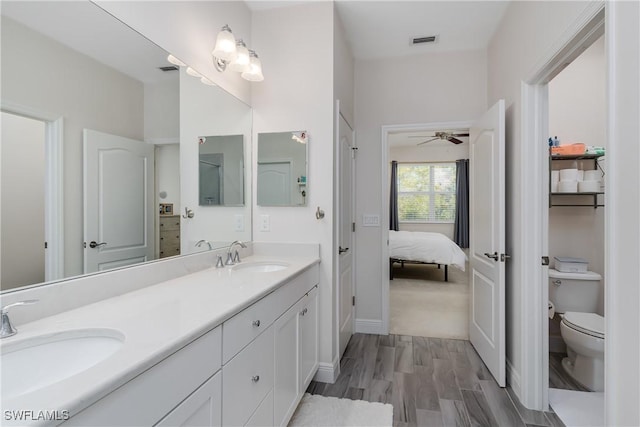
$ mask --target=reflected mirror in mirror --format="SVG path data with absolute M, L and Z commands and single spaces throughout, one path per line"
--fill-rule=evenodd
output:
M 5 291 L 28 285 L 38 284 L 191 252 L 180 245 L 185 180 L 182 173 L 181 106 L 189 103 L 188 95 L 182 95 L 180 70 L 167 62 L 168 53 L 91 2 L 45 1 L 21 2 L 3 2 L 1 10 L 2 161 L 1 166 L 0 289 Z M 219 88 L 215 88 L 216 101 L 236 103 L 240 101 Z M 193 123 L 193 135 L 205 133 L 199 123 Z M 215 122 L 215 114 L 209 113 L 206 123 Z M 197 187 L 197 177 L 190 178 L 189 186 Z M 225 123 L 233 122 L 233 117 L 224 116 Z M 232 228 L 232 218 L 228 220 L 224 226 Z M 188 153 L 197 162 L 197 153 Z
M 213 136 L 199 137 L 199 206 L 244 206 L 244 146 L 243 135 L 227 135 L 225 136 Z
M 292 131 L 288 132 L 268 133 L 258 133 L 257 192 L 257 205 L 262 206 L 306 206 L 308 189 L 307 170 L 307 147 L 308 137 L 305 131 Z

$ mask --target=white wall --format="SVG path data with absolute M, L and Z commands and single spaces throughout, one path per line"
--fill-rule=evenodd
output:
M 324 364 L 332 363 L 337 353 L 334 341 L 336 326 L 333 303 L 335 296 L 333 270 L 333 184 L 334 180 L 333 159 L 333 26 L 334 10 L 332 2 L 317 2 L 254 12 L 252 34 L 256 49 L 261 53 L 265 81 L 253 86 L 252 103 L 254 110 L 253 133 L 256 141 L 258 133 L 306 130 L 309 138 L 308 149 L 309 166 L 308 170 L 307 207 L 258 207 L 254 196 L 253 238 L 257 241 L 319 242 L 322 262 L 320 266 L 320 361 Z M 260 232 L 260 215 L 270 215 L 270 232 Z M 316 220 L 315 211 L 319 207 L 327 213 L 323 220 Z M 256 176 L 256 166 L 254 161 L 252 176 Z M 257 151 L 255 145 L 253 153 L 256 159 Z
M 458 144 L 447 143 L 441 145 L 403 146 L 389 146 L 389 161 L 395 160 L 399 162 L 454 162 L 459 159 L 465 159 L 469 157 L 469 147 L 468 143 Z M 454 230 L 454 223 L 448 223 L 444 224 L 436 223 L 401 223 L 399 225 L 399 230 L 405 231 L 437 232 L 445 235 L 453 240 Z M 390 180 L 390 169 L 389 171 L 389 182 Z
M 221 206 L 199 206 L 199 147 L 198 138 L 202 136 L 227 135 L 244 135 L 244 159 L 245 165 L 251 164 L 251 108 L 218 87 L 205 85 L 198 79 L 186 74 L 185 69 L 180 69 L 180 179 L 181 215 L 186 207 L 194 211 L 194 218 L 181 220 L 181 253 L 186 254 L 196 251 L 195 244 L 198 240 L 204 239 L 216 244 L 228 244 L 235 240 L 251 240 L 251 204 L 250 169 L 245 168 L 244 197 L 244 206 L 235 207 Z M 242 231 L 235 231 L 235 215 L 242 215 Z
M 251 84 L 240 77 L 240 73 L 228 71 L 221 73 L 214 69 L 210 53 L 214 46 L 217 35 L 223 25 L 228 24 L 237 38 L 242 38 L 250 49 L 254 47 L 252 43 L 251 24 L 251 13 L 244 1 L 120 1 L 100 0 L 95 3 L 161 47 L 186 63 L 235 96 L 247 103 L 251 101 Z M 258 48 L 258 55 L 262 54 Z
M 45 281 L 44 237 L 45 205 L 44 183 L 45 175 L 45 127 L 43 122 L 2 112 L 0 126 L 1 130 L 2 152 L 0 171 L 1 175 L 0 179 L 2 200 L 1 227 L 1 275 L 0 282 L 3 290 L 27 284 L 39 283 Z
M 176 214 L 182 212 L 180 201 L 180 148 L 179 144 L 167 144 L 165 145 L 157 145 L 155 153 L 156 177 L 156 189 L 158 193 L 164 191 L 167 195 L 165 199 L 159 199 L 159 203 L 172 203 Z
M 520 176 L 521 162 L 527 160 L 521 158 L 521 83 L 530 77 L 536 65 L 546 55 L 547 51 L 578 18 L 588 5 L 588 2 L 575 1 L 539 2 L 511 2 L 489 45 L 488 52 L 488 107 L 500 99 L 505 99 L 506 109 L 506 251 L 513 256 L 506 267 L 506 311 L 508 378 L 515 392 L 526 402 L 528 396 L 523 396 L 520 379 L 527 355 L 522 352 L 524 333 L 533 333 L 533 329 L 525 327 L 527 319 L 523 319 L 521 309 L 523 304 L 522 289 L 530 284 L 520 281 L 522 265 L 526 261 L 536 262 L 522 259 L 523 246 L 528 244 L 522 238 L 522 230 L 525 225 L 521 223 L 523 197 L 521 193 L 522 184 Z
M 640 221 L 640 145 L 637 140 L 640 133 L 640 53 L 640 2 L 606 2 L 606 48 L 608 59 L 608 84 L 610 107 L 608 114 L 608 133 L 609 149 L 607 158 L 609 171 L 606 179 L 607 205 L 605 216 L 607 243 L 605 254 L 607 290 L 606 313 L 606 329 L 605 420 L 607 425 L 640 426 L 640 321 Z
M 357 159 L 356 216 L 357 223 L 356 240 L 356 292 L 357 296 L 356 319 L 382 321 L 382 287 L 387 278 L 381 276 L 379 267 L 382 254 L 381 242 L 383 233 L 387 233 L 388 225 L 383 223 L 380 227 L 362 227 L 361 220 L 363 213 L 382 215 L 383 205 L 389 202 L 383 199 L 382 177 L 388 172 L 382 169 L 381 125 L 468 121 L 480 116 L 486 108 L 487 61 L 485 51 L 465 51 L 461 52 L 431 54 L 382 60 L 356 61 L 355 102 L 356 133 L 359 147 Z
M 557 135 L 561 143 L 582 142 L 588 145 L 607 146 L 606 135 L 606 65 L 603 36 L 584 52 L 549 83 L 549 130 L 551 135 Z M 584 258 L 589 261 L 589 269 L 604 276 L 604 213 L 606 208 L 578 207 L 552 207 L 549 212 L 549 255 L 552 261 L 554 256 L 571 256 Z M 598 312 L 604 315 L 604 286 L 602 289 Z M 593 167 L 593 161 L 583 161 L 579 166 L 589 169 Z M 607 170 L 606 158 L 601 163 L 602 169 Z M 564 162 L 564 167 L 571 167 L 570 163 Z M 562 202 L 571 203 L 577 200 Z
M 179 72 L 172 70 L 173 78 L 155 83 L 148 83 L 144 85 L 144 137 L 146 142 L 151 143 L 177 143 L 179 136 Z
M 41 35 L 14 21 L 3 16 L 1 26 L 2 74 L 2 101 L 12 103 L 64 117 L 64 177 L 65 277 L 81 274 L 83 270 L 82 263 L 83 222 L 82 215 L 82 129 L 87 128 L 139 140 L 144 137 L 143 94 L 143 84 L 124 75 Z

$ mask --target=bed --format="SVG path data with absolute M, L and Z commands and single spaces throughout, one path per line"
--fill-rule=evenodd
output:
M 426 232 L 396 231 L 390 230 L 389 235 L 390 279 L 393 280 L 393 269 L 394 263 L 400 263 L 403 267 L 405 263 L 422 264 L 433 264 L 439 267 L 444 266 L 444 280 L 448 282 L 448 266 L 452 265 L 464 271 L 467 257 L 460 247 L 447 237 L 440 233 Z

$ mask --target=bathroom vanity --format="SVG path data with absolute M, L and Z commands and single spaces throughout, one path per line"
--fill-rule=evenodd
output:
M 319 260 L 315 244 L 315 254 L 273 255 L 256 254 L 248 256 L 239 264 L 218 269 L 212 267 L 18 326 L 19 334 L 2 341 L 3 354 L 45 336 L 51 341 L 64 334 L 74 333 L 78 337 L 97 335 L 121 340 L 120 347 L 103 360 L 80 372 L 29 392 L 3 393 L 3 410 L 34 410 L 67 411 L 68 419 L 30 421 L 5 420 L 6 425 L 62 425 L 66 426 L 197 425 L 286 425 L 318 367 L 318 304 Z M 215 251 L 194 256 L 212 258 Z

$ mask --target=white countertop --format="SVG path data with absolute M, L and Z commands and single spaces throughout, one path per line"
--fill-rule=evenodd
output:
M 72 330 L 97 328 L 117 330 L 125 336 L 123 345 L 111 356 L 94 366 L 76 375 L 40 390 L 10 399 L 2 399 L 2 410 L 68 410 L 71 417 L 138 375 L 279 287 L 293 277 L 320 261 L 318 257 L 306 256 L 280 256 L 274 257 L 255 255 L 243 259 L 243 264 L 250 262 L 285 262 L 289 264 L 288 268 L 276 272 L 259 273 L 227 267 L 219 269 L 211 268 L 194 273 L 18 326 L 18 335 L 3 339 L 1 345 L 49 334 Z

